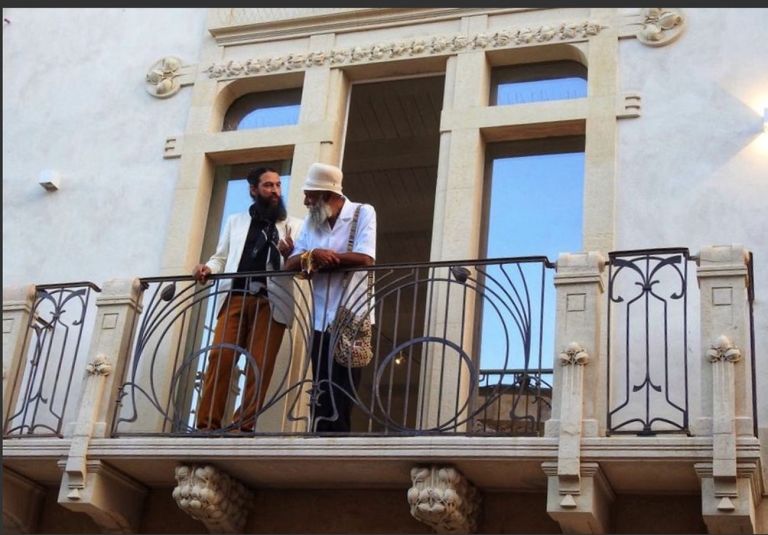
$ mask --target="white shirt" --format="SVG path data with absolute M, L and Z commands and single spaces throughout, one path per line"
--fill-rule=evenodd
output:
M 348 285 L 349 291 L 343 293 L 344 273 L 328 273 L 318 272 L 313 275 L 312 279 L 314 314 L 314 329 L 323 332 L 333 320 L 340 304 L 350 307 L 358 318 L 370 309 L 370 321 L 374 322 L 373 302 L 367 298 L 367 271 L 353 272 Z M 313 226 L 309 220 L 309 215 L 305 218 L 301 233 L 295 244 L 294 255 L 318 248 L 331 250 L 338 253 L 347 252 L 349 235 L 355 210 L 360 203 L 353 202 L 346 198 L 333 229 L 327 221 L 318 227 Z M 352 252 L 368 255 L 375 260 L 376 242 L 376 211 L 371 205 L 363 204 L 359 214 L 356 232 Z

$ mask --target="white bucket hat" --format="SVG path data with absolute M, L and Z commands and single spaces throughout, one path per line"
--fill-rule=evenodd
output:
M 342 186 L 343 172 L 337 167 L 332 165 L 320 163 L 313 163 L 309 169 L 302 191 L 329 191 L 337 194 L 342 195 Z

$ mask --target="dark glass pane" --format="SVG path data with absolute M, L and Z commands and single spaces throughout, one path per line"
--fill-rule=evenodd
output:
M 569 61 L 559 61 L 544 63 L 517 65 L 494 68 L 492 72 L 491 105 L 511 105 L 532 102 L 568 99 L 583 98 L 587 96 L 587 72 L 585 67 L 577 62 Z

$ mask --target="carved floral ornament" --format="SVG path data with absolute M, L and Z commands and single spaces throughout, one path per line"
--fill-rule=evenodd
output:
M 112 371 L 112 367 L 105 355 L 99 354 L 94 360 L 86 365 L 86 370 L 89 375 L 97 375 L 108 376 Z
M 181 84 L 178 78 L 181 74 L 182 62 L 178 57 L 172 56 L 167 56 L 154 63 L 150 68 L 146 76 L 146 89 L 149 94 L 158 98 L 167 98 L 177 93 L 181 89 Z
M 242 533 L 254 496 L 243 484 L 228 474 L 211 465 L 178 465 L 175 470 L 177 485 L 172 492 L 172 496 L 182 510 L 192 517 L 204 523 L 211 533 Z
M 678 38 L 682 33 L 685 24 L 685 20 L 680 10 L 667 8 L 645 8 L 642 12 L 643 21 L 641 30 L 637 34 L 637 39 L 642 43 L 649 46 L 663 46 L 672 42 Z
M 735 347 L 727 336 L 721 335 L 709 349 L 706 354 L 710 362 L 714 363 L 722 361 L 735 363 L 741 360 L 742 356 L 741 351 L 736 346 Z
M 430 526 L 438 533 L 472 533 L 476 530 L 480 506 L 480 497 L 476 489 L 459 471 L 452 467 L 433 466 L 415 466 L 411 471 L 412 486 L 407 493 L 411 515 L 418 520 Z
M 575 342 L 571 342 L 559 355 L 560 362 L 562 366 L 575 365 L 583 366 L 587 364 L 589 360 L 589 357 L 585 349 L 579 344 Z
M 314 51 L 306 54 L 292 53 L 287 55 L 248 60 L 244 62 L 234 60 L 224 63 L 215 63 L 204 69 L 210 78 L 231 78 L 265 72 L 270 73 L 282 70 L 295 70 L 327 65 L 333 66 L 408 57 L 456 53 L 463 50 L 499 48 L 503 48 L 554 41 L 565 41 L 583 39 L 596 35 L 605 27 L 590 21 L 575 23 L 563 23 L 552 26 L 546 25 L 517 29 L 502 30 L 492 33 L 482 33 L 471 36 L 462 34 L 451 36 L 437 36 L 429 38 L 395 42 L 381 43 L 344 49 L 336 49 L 328 51 Z

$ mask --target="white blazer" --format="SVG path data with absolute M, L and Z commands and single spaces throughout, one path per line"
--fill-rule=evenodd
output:
M 211 257 L 206 264 L 213 274 L 237 272 L 241 256 L 252 218 L 248 212 L 240 212 L 229 216 L 219 240 L 216 251 Z M 267 290 L 274 320 L 289 327 L 292 325 L 294 314 L 293 291 L 293 278 L 289 276 L 267 277 Z M 301 231 L 303 220 L 288 216 L 286 220 L 275 223 L 281 240 L 285 237 L 290 229 L 290 234 L 295 242 Z M 219 290 L 228 291 L 232 284 L 232 279 L 225 279 L 220 281 Z M 217 318 L 224 301 L 223 297 L 217 300 L 215 315 Z M 280 264 L 282 270 L 284 260 L 281 255 Z M 267 270 L 271 269 L 269 259 L 267 263 Z

